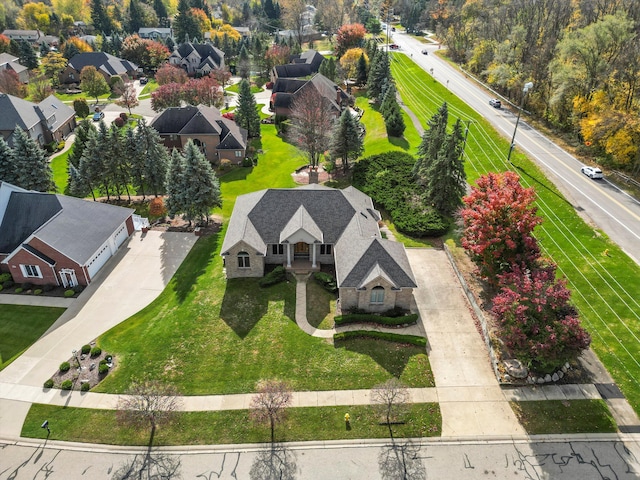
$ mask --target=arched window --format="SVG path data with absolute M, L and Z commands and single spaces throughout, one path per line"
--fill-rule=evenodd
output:
M 371 294 L 371 303 L 384 303 L 384 292 L 385 294 L 384 288 L 380 286 L 377 286 L 372 289 Z
M 194 139 L 193 142 L 195 146 L 197 146 L 202 153 L 206 158 L 206 145 L 198 139 Z
M 238 267 L 241 268 L 250 268 L 250 258 L 248 253 L 246 252 L 239 252 L 238 255 Z

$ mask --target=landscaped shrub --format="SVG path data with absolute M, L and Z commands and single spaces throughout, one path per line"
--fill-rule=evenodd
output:
M 350 339 L 359 338 L 371 338 L 395 342 L 400 343 L 404 343 L 422 347 L 426 345 L 426 339 L 422 337 L 410 335 L 404 335 L 392 333 L 373 331 L 366 331 L 359 330 L 355 331 L 348 331 L 334 334 L 334 342 L 338 343 L 338 342 Z
M 80 98 L 82 99 L 77 99 L 73 101 L 73 107 L 77 116 L 81 118 L 84 118 L 88 116 L 90 112 L 90 109 L 87 102 L 85 98 Z
M 388 317 L 399 317 L 404 316 L 410 314 L 410 311 L 406 309 L 396 306 L 386 311 L 380 313 L 381 316 Z
M 3 273 L 1 274 L 0 275 L 0 283 L 3 283 L 9 280 L 11 280 L 12 277 L 11 276 L 9 273 Z
M 337 291 L 337 284 L 336 280 L 332 275 L 322 272 L 315 272 L 313 275 L 314 280 L 323 287 L 323 288 L 332 293 Z
M 126 122 L 128 120 L 128 116 L 125 112 L 121 112 L 119 115 L 119 119 L 120 118 L 124 121 Z
M 18 294 L 23 292 L 23 288 L 21 287 L 19 287 L 15 289 L 15 293 Z
M 23 289 L 24 290 L 29 290 L 33 288 L 33 284 L 29 282 L 25 282 L 21 284 L 21 286 Z
M 69 379 L 62 382 L 61 387 L 62 390 L 71 390 L 73 386 L 73 382 Z
M 10 288 L 14 286 L 16 284 L 12 281 L 14 280 L 7 280 L 1 283 L 4 288 Z
M 90 353 L 91 357 L 95 357 L 99 356 L 102 352 L 102 351 L 100 347 L 93 347 L 92 349 L 91 347 Z
M 74 290 L 70 289 L 64 292 L 64 296 L 68 298 L 73 297 L 75 294 Z
M 42 288 L 44 292 L 50 292 L 56 288 L 56 286 L 52 284 L 45 284 L 47 285 L 43 285 Z
M 260 287 L 266 287 L 285 281 L 286 277 L 286 272 L 283 266 L 278 266 L 262 278 L 259 282 Z
M 43 291 L 42 289 L 38 288 L 34 290 L 33 289 L 33 294 L 36 295 L 41 295 Z
M 60 372 L 65 372 L 69 371 L 70 367 L 70 363 L 66 361 L 64 362 L 62 362 L 59 367 Z
M 122 118 L 118 117 L 117 116 L 114 120 L 114 124 L 119 128 L 121 128 L 124 126 L 125 122 Z
M 81 386 L 80 390 L 84 392 L 89 391 L 90 389 L 90 384 L 87 382 L 83 382 L 82 384 L 81 382 Z
M 412 314 L 396 317 L 390 317 L 371 314 L 347 314 L 334 317 L 334 321 L 336 325 L 342 325 L 358 323 L 373 323 L 381 325 L 396 326 L 408 324 L 412 325 L 417 322 L 418 314 Z
M 73 287 L 72 286 L 72 290 L 76 293 L 81 293 L 84 289 L 85 287 L 82 285 L 77 285 Z
M 0 291 L 2 291 L 4 287 L 0 284 Z
M 86 344 L 81 347 L 81 353 L 85 355 L 90 353 L 91 349 L 91 346 L 87 344 Z
M 443 217 L 437 211 L 421 206 L 414 205 L 404 202 L 390 212 L 393 221 L 396 228 L 400 231 L 409 235 L 420 237 L 431 237 L 440 236 L 447 232 L 450 226 L 449 220 Z
M 53 379 L 49 379 L 45 381 L 43 386 L 48 389 L 53 387 L 54 386 L 54 382 Z
M 104 374 L 108 373 L 109 369 L 109 368 L 107 364 L 100 364 L 98 368 L 99 374 L 105 375 Z
M 160 197 L 155 197 L 150 201 L 149 206 L 149 216 L 153 218 L 157 218 L 162 217 L 166 215 L 167 211 L 162 198 Z

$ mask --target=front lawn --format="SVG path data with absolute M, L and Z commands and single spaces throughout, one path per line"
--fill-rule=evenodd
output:
M 60 316 L 66 310 L 63 308 L 11 305 L 2 304 L 0 308 L 0 371 L 6 367 L 37 340 Z
M 260 379 L 285 378 L 291 382 L 294 390 L 324 390 L 369 388 L 394 376 L 413 388 L 434 386 L 425 349 L 383 341 L 353 340 L 341 343 L 341 348 L 335 348 L 332 342 L 307 335 L 295 324 L 295 283 L 283 283 L 263 289 L 258 286 L 258 279 L 224 279 L 219 249 L 222 236 L 213 235 L 200 239 L 185 260 L 166 289 L 155 302 L 136 315 L 107 332 L 98 339 L 98 345 L 116 356 L 119 366 L 94 390 L 102 392 L 119 393 L 126 392 L 133 378 L 145 375 L 174 385 L 185 395 L 251 393 Z
M 67 441 L 121 445 L 134 445 L 147 446 L 149 442 L 149 430 L 128 428 L 119 425 L 114 411 L 33 404 L 29 411 L 21 433 L 23 437 L 43 439 L 47 437 L 47 431 L 41 428 L 42 419 L 48 419 L 51 432 L 49 440 Z M 380 424 L 380 418 L 371 406 L 352 406 L 297 408 L 289 408 L 286 423 L 276 425 L 276 440 L 280 442 L 374 438 L 385 438 L 389 436 L 388 426 Z M 247 410 L 232 411 L 198 412 L 179 412 L 171 425 L 159 427 L 153 439 L 153 446 L 219 444 L 270 443 L 270 431 L 268 425 L 256 425 L 251 421 Z M 441 435 L 441 413 L 436 403 L 410 404 L 408 413 L 403 417 L 404 424 L 393 426 L 394 436 L 400 438 L 431 437 Z M 350 413 L 350 429 L 346 428 L 344 418 L 346 412 Z
M 225 88 L 225 92 L 231 92 L 237 94 L 239 93 L 239 83 L 236 83 Z M 264 88 L 252 84 L 250 87 L 251 93 L 255 95 L 256 94 L 264 90 L 262 89 Z
M 53 172 L 53 179 L 57 189 L 57 193 L 64 193 L 67 186 L 68 180 L 68 157 L 72 150 L 70 149 L 63 153 L 56 156 L 51 159 L 50 165 Z
M 451 124 L 458 118 L 464 121 L 471 120 L 465 152 L 465 168 L 470 184 L 481 175 L 491 171 L 498 172 L 515 169 L 525 187 L 536 187 L 538 212 L 545 221 L 534 231 L 544 253 L 558 264 L 558 273 L 568 278 L 568 286 L 573 292 L 572 300 L 578 308 L 583 324 L 593 338 L 592 347 L 629 400 L 636 412 L 640 412 L 640 363 L 636 355 L 640 348 L 640 281 L 640 267 L 601 232 L 584 222 L 576 211 L 577 207 L 568 202 L 536 165 L 517 149 L 512 153 L 513 166 L 506 161 L 510 140 L 498 134 L 484 118 L 451 93 L 444 85 L 436 81 L 404 55 L 392 54 L 391 68 L 403 101 L 411 108 L 424 125 L 444 101 L 448 102 Z
M 603 400 L 580 400 L 564 401 L 558 400 L 556 401 L 536 401 L 510 402 L 511 407 L 521 424 L 530 435 L 547 434 L 601 433 L 617 433 L 616 423 Z
M 307 319 L 310 325 L 319 329 L 332 329 L 334 326 L 334 318 L 336 311 L 337 293 L 331 293 L 319 284 L 311 276 L 307 283 Z

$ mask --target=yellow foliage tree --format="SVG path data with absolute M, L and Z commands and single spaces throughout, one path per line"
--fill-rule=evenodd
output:
M 50 23 L 51 8 L 42 2 L 35 3 L 34 2 L 24 4 L 16 20 L 16 24 L 23 29 L 32 29 L 46 30 Z
M 204 36 L 204 32 L 211 31 L 211 22 L 208 17 L 204 10 L 197 8 L 192 8 L 191 11 L 195 20 L 198 24 L 199 30 Z
M 77 48 L 80 53 L 89 52 L 93 51 L 92 47 L 86 42 L 75 36 L 69 38 L 62 46 L 61 51 L 65 52 L 65 48 L 67 44 L 73 44 Z
M 241 39 L 241 34 L 230 25 L 228 24 L 223 24 L 217 28 L 211 31 L 211 38 L 213 41 L 214 37 L 219 37 L 221 41 L 226 33 L 227 37 L 231 40 L 238 41 Z
M 347 77 L 348 78 L 355 78 L 357 75 L 358 63 L 360 58 L 364 53 L 365 60 L 368 65 L 369 61 L 368 56 L 362 48 L 351 48 L 344 53 L 339 62 Z

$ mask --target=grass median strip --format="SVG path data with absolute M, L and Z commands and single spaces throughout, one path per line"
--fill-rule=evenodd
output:
M 121 426 L 117 421 L 115 411 L 52 406 L 40 404 L 33 404 L 24 423 L 21 436 L 31 438 L 47 438 L 47 431 L 41 428 L 44 419 L 48 419 L 51 432 L 49 439 L 53 440 L 121 445 L 148 445 L 150 431 Z M 286 422 L 276 425 L 276 440 L 285 442 L 317 440 L 334 440 L 372 438 L 384 438 L 389 435 L 388 426 L 379 423 L 381 419 L 371 405 L 303 408 L 288 408 Z M 177 412 L 175 419 L 168 425 L 159 427 L 154 438 L 154 446 L 248 443 L 265 443 L 270 441 L 270 431 L 268 425 L 257 425 L 250 420 L 248 410 L 201 412 Z M 407 438 L 437 436 L 441 435 L 441 417 L 438 405 L 434 403 L 410 404 L 408 411 L 403 418 L 404 423 L 393 426 L 394 436 Z M 344 418 L 345 412 L 350 414 L 350 429 L 346 428 Z
M 600 400 L 548 400 L 541 401 L 510 402 L 511 407 L 528 434 L 563 434 L 586 433 L 615 433 L 617 429 L 616 423 L 604 401 Z

